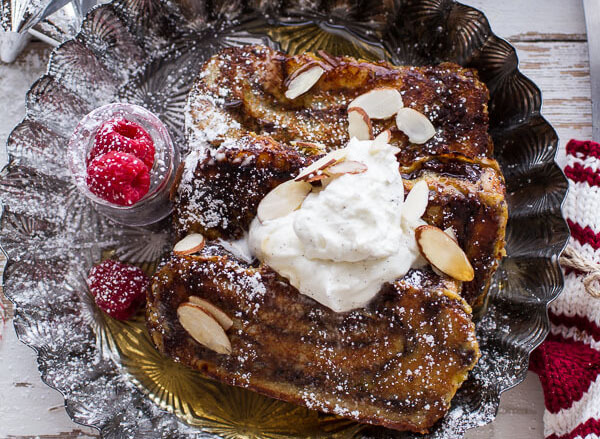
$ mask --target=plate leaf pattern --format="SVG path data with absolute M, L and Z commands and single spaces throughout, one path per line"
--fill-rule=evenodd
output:
M 238 438 L 330 437 L 343 438 L 413 438 L 421 436 L 361 425 L 210 381 L 155 352 L 143 325 L 143 314 L 125 323 L 111 319 L 97 309 L 84 281 L 90 266 L 109 256 L 136 264 L 151 274 L 161 254 L 173 244 L 168 220 L 152 227 L 122 227 L 97 214 L 75 189 L 64 167 L 67 141 L 79 119 L 94 108 L 109 102 L 123 101 L 141 104 L 161 116 L 178 146 L 184 150 L 183 113 L 187 93 L 202 62 L 222 47 L 258 42 L 294 52 L 324 49 L 334 53 L 420 65 L 450 60 L 476 69 L 491 90 L 491 132 L 506 179 L 510 214 L 507 233 L 507 255 L 495 276 L 487 310 L 476 322 L 483 358 L 454 398 L 451 410 L 426 437 L 431 438 L 461 438 L 466 430 L 492 421 L 497 410 L 500 393 L 522 381 L 526 373 L 529 354 L 548 334 L 547 304 L 561 292 L 563 281 L 557 257 L 568 240 L 568 229 L 559 209 L 567 191 L 567 182 L 554 161 L 558 140 L 555 132 L 540 114 L 541 96 L 539 89 L 519 71 L 515 48 L 493 34 L 484 13 L 450 0 L 217 0 L 213 1 L 119 0 L 91 11 L 76 38 L 61 45 L 53 52 L 47 73 L 34 84 L 27 96 L 27 115 L 7 140 L 11 162 L 0 176 L 2 207 L 0 242 L 9 259 L 5 272 L 5 293 L 16 305 L 15 328 L 20 339 L 37 351 L 42 379 L 65 396 L 67 411 L 75 422 L 97 428 L 105 438 Z

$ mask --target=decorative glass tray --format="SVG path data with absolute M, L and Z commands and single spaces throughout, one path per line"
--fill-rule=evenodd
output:
M 318 49 L 370 59 L 386 59 L 396 64 L 429 64 L 447 60 L 475 68 L 491 90 L 490 117 L 496 155 L 506 177 L 509 212 L 506 256 L 495 276 L 486 313 L 479 318 L 477 328 L 483 358 L 454 398 L 450 412 L 427 436 L 433 438 L 460 438 L 466 430 L 492 421 L 497 410 L 500 393 L 522 381 L 526 373 L 529 354 L 548 332 L 547 305 L 561 290 L 563 282 L 557 257 L 569 238 L 560 208 L 568 187 L 554 159 L 558 141 L 555 132 L 540 114 L 541 100 L 540 90 L 518 71 L 515 48 L 493 34 L 483 13 L 450 0 L 286 0 L 231 0 L 164 2 L 157 0 L 119 0 L 92 10 L 76 38 L 66 42 L 54 51 L 46 74 L 35 83 L 27 95 L 27 115 L 9 137 L 10 164 L 0 176 L 0 194 L 4 202 L 0 239 L 9 260 L 5 273 L 5 293 L 16 305 L 15 327 L 20 339 L 36 350 L 43 380 L 64 395 L 68 413 L 75 422 L 98 428 L 105 438 L 212 437 L 386 437 L 407 438 L 420 436 L 365 426 L 210 381 L 155 352 L 146 333 L 141 314 L 129 322 L 115 321 L 97 310 L 86 289 L 85 276 L 92 264 L 110 256 L 139 265 L 151 274 L 159 257 L 171 244 L 169 220 L 147 228 L 123 227 L 98 215 L 71 183 L 65 162 L 68 139 L 80 118 L 96 107 L 120 100 L 147 107 L 166 123 L 176 144 L 184 151 L 183 111 L 188 91 L 202 62 L 224 46 L 259 43 L 296 53 Z

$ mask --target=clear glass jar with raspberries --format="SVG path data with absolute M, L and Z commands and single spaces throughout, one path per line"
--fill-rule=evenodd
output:
M 111 218 L 117 222 L 129 225 L 147 225 L 158 221 L 167 216 L 172 208 L 169 198 L 169 192 L 174 180 L 179 161 L 179 154 L 173 144 L 165 126 L 155 115 L 139 106 L 123 103 L 116 103 L 103 106 L 94 110 L 82 119 L 75 130 L 69 144 L 69 165 L 76 185 L 85 196 L 92 201 L 99 212 Z

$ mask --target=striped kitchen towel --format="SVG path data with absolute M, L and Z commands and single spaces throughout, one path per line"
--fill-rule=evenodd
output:
M 562 209 L 572 234 L 566 254 L 561 259 L 565 276 L 564 292 L 550 305 L 549 311 L 551 326 L 549 336 L 531 356 L 530 368 L 539 375 L 543 387 L 545 400 L 544 428 L 546 439 L 600 439 L 600 190 L 600 143 L 571 140 L 567 146 L 567 164 L 564 171 L 569 180 L 569 193 Z

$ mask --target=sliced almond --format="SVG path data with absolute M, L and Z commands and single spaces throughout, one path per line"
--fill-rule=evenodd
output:
M 318 81 L 325 71 L 325 69 L 316 63 L 308 63 L 294 72 L 289 78 L 287 85 L 287 89 L 285 93 L 286 98 L 292 100 L 305 93 L 311 89 Z
M 427 183 L 423 179 L 415 184 L 407 195 L 402 208 L 402 215 L 404 219 L 412 223 L 422 217 L 425 212 L 428 203 L 429 191 Z
M 200 307 L 189 302 L 186 302 L 179 306 L 177 311 L 179 322 L 192 338 L 202 345 L 220 354 L 231 354 L 232 350 L 231 343 L 222 326 L 210 315 Z
M 339 61 L 334 57 L 326 52 L 322 50 L 318 50 L 317 53 L 322 59 L 330 65 L 330 66 L 335 67 L 339 65 Z
M 359 140 L 373 140 L 373 128 L 370 119 L 365 111 L 359 107 L 354 107 L 349 109 L 348 110 L 348 129 L 350 138 L 356 138 Z
M 418 144 L 422 144 L 426 142 L 435 135 L 435 128 L 426 116 L 419 112 L 411 108 L 402 108 L 396 115 L 396 126 L 407 135 L 411 143 Z
M 378 134 L 373 141 L 370 150 L 371 153 L 374 154 L 378 152 L 386 146 L 386 145 L 390 145 L 391 139 L 391 131 L 388 129 Z M 397 148 L 393 147 L 397 152 L 401 151 Z
M 458 239 L 456 234 L 453 228 L 451 227 L 449 227 L 443 230 L 449 236 L 456 242 L 458 243 Z
M 197 233 L 193 233 L 188 235 L 175 244 L 173 249 L 173 253 L 177 255 L 188 255 L 201 251 L 205 244 L 205 239 L 203 235 Z
M 376 88 L 355 98 L 349 105 L 348 108 L 351 109 L 357 107 L 361 108 L 365 111 L 369 118 L 376 119 L 386 119 L 391 117 L 399 111 L 403 107 L 403 103 L 401 95 L 395 88 Z
M 196 296 L 190 296 L 188 299 L 191 304 L 197 305 L 213 317 L 223 328 L 226 331 L 233 326 L 233 320 L 219 308 L 206 300 Z
M 376 136 L 373 142 L 374 142 L 374 146 L 377 145 L 377 146 L 385 144 L 389 144 L 391 141 L 391 136 L 392 138 L 391 132 L 388 128 L 387 130 L 383 131 Z
M 312 164 L 300 173 L 295 179 L 295 181 L 307 181 L 305 182 L 316 181 L 322 179 L 321 175 L 325 175 L 322 171 L 336 163 L 336 160 L 328 158 L 328 160 L 320 162 L 322 161 L 320 159 Z M 316 169 L 312 167 L 315 163 L 319 165 Z
M 309 183 L 312 183 L 320 181 L 330 177 L 331 176 L 322 171 L 318 171 L 317 173 L 313 174 L 309 177 L 302 181 L 305 181 Z
M 303 169 L 295 179 L 297 181 L 306 181 L 306 180 L 322 171 L 328 167 L 344 159 L 347 153 L 346 149 L 338 149 L 330 152 L 324 156 L 314 162 L 310 165 Z
M 366 164 L 356 161 L 346 160 L 337 163 L 328 167 L 324 172 L 331 176 L 337 176 L 347 174 L 358 174 L 366 172 L 368 168 Z
M 471 281 L 474 277 L 474 270 L 465 253 L 455 241 L 442 230 L 432 225 L 425 225 L 415 228 L 415 237 L 420 251 L 424 258 L 436 268 L 447 275 L 459 281 Z
M 275 219 L 284 216 L 300 207 L 300 206 L 312 188 L 310 184 L 304 181 L 300 181 L 290 180 L 278 186 L 266 195 L 260 203 L 257 212 L 258 219 L 262 222 Z

